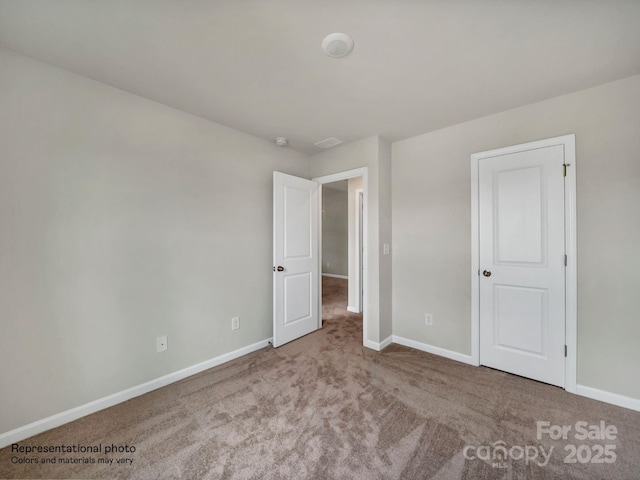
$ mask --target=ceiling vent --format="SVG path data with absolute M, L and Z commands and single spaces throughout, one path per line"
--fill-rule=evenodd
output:
M 344 142 L 334 137 L 331 137 L 320 141 L 314 144 L 317 146 L 324 149 L 332 147 L 340 144 Z

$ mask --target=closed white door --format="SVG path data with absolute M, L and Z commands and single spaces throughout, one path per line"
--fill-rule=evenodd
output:
M 479 159 L 479 184 L 480 338 L 480 364 L 558 386 L 565 386 L 565 268 L 564 148 L 561 144 Z
M 274 304 L 273 323 L 273 346 L 277 347 L 311 332 L 319 328 L 318 263 L 318 186 L 316 182 L 274 171 L 273 180 L 273 222 L 274 226 L 273 265 Z

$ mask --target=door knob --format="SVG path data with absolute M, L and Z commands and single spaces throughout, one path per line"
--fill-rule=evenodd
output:
M 283 266 L 279 266 L 275 267 L 274 265 L 273 270 L 276 271 L 276 268 L 278 272 L 280 272 L 284 271 L 284 267 Z
M 491 275 L 491 271 L 484 270 L 483 273 L 484 276 L 486 277 L 490 277 Z

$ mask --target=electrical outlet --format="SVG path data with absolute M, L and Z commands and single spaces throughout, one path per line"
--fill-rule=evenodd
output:
M 390 253 L 390 245 L 388 243 L 384 243 L 383 246 L 383 254 L 385 255 L 389 255 Z
M 434 325 L 433 324 L 433 318 L 432 314 L 426 313 L 425 314 L 425 325 L 430 326 Z
M 160 336 L 162 337 L 157 337 L 156 342 L 156 346 L 157 352 L 159 352 L 166 351 L 168 347 L 167 338 L 167 336 Z
M 236 330 L 240 328 L 240 317 L 233 317 L 232 320 L 232 330 Z

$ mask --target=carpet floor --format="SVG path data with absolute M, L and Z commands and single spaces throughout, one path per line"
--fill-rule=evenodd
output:
M 101 452 L 61 453 L 12 452 L 10 447 L 0 450 L 0 478 L 265 479 L 640 479 L 640 413 L 567 393 L 561 389 L 483 367 L 474 367 L 394 344 L 379 353 L 362 347 L 362 316 L 347 312 L 345 280 L 325 278 L 323 292 L 323 329 L 276 349 L 269 347 L 155 391 L 20 442 L 21 446 L 78 445 L 101 446 Z M 22 458 L 39 463 L 18 463 Z

